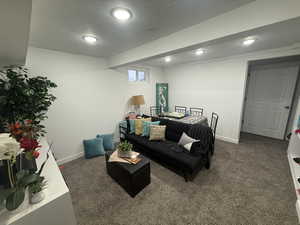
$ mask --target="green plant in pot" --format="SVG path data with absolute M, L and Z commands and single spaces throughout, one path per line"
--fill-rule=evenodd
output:
M 31 203 L 36 203 L 44 199 L 44 195 L 36 196 L 36 200 L 32 201 L 33 195 L 40 193 L 44 189 L 46 184 L 45 179 L 41 174 L 49 157 L 48 152 L 46 159 L 42 164 L 40 168 L 36 173 L 32 173 L 28 170 L 21 170 L 16 173 L 13 179 L 11 188 L 7 189 L 0 189 L 0 209 L 4 203 L 7 210 L 11 211 L 16 209 L 23 203 L 25 196 L 26 190 L 28 187 L 31 199 Z M 50 151 L 51 145 L 48 151 Z
M 37 180 L 29 185 L 30 202 L 31 204 L 35 204 L 41 201 L 45 198 L 43 191 L 45 189 L 47 182 L 46 182 L 44 177 L 43 176 L 39 176 Z
M 3 205 L 5 201 L 6 203 L 6 209 L 10 211 L 17 209 L 23 202 L 25 197 L 25 191 L 28 186 L 33 183 L 37 182 L 40 176 L 37 174 L 32 174 L 28 171 L 26 170 L 22 170 L 18 172 L 17 171 L 16 176 L 15 183 L 13 187 L 9 189 L 5 189 L 0 191 L 0 204 Z
M 130 158 L 131 156 L 132 151 L 133 147 L 133 145 L 127 141 L 123 141 L 125 142 L 121 142 L 118 146 L 117 148 L 118 150 L 118 156 L 121 157 L 125 157 Z

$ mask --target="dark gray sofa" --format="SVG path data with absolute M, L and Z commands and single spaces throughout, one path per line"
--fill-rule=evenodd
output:
M 193 124 L 193 125 L 165 119 L 157 118 L 152 118 L 153 122 L 159 120 L 161 125 L 166 125 L 166 141 L 149 141 L 146 137 L 129 134 L 129 129 L 127 128 L 123 138 L 133 144 L 135 150 L 144 154 L 165 166 L 183 175 L 186 181 L 192 180 L 203 167 L 210 168 L 211 157 L 214 151 L 214 140 L 213 133 L 210 127 L 199 124 Z M 193 152 L 190 152 L 177 144 L 183 132 L 187 134 L 191 137 L 201 141 L 193 143 Z

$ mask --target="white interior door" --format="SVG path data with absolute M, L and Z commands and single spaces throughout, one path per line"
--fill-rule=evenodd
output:
M 248 88 L 246 100 L 243 125 L 242 130 L 246 132 L 270 137 L 280 139 L 284 139 L 286 127 L 288 120 L 298 73 L 299 67 L 297 66 L 288 66 L 290 67 L 267 68 L 254 69 L 254 70 L 250 72 L 250 77 L 248 81 Z

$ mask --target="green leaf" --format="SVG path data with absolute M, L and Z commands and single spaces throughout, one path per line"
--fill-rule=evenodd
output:
M 16 190 L 15 188 L 10 188 L 12 189 L 0 189 L 0 205 L 3 204 L 4 200 L 6 200 L 8 196 Z
M 23 180 L 21 179 L 29 174 L 29 171 L 27 170 L 21 170 L 17 172 L 16 176 L 18 181 Z
M 22 186 L 24 186 L 24 187 L 39 180 L 39 177 L 41 177 L 37 174 L 32 174 L 25 176 L 21 181 Z
M 23 188 L 19 188 L 21 189 L 18 189 L 14 192 L 10 194 L 6 200 L 6 206 L 7 210 L 11 211 L 16 209 L 21 205 L 24 200 L 25 196 L 25 189 Z

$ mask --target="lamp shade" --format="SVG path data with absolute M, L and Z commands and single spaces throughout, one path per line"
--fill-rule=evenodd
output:
M 135 96 L 132 96 L 132 104 L 135 105 L 144 105 L 145 104 L 144 97 L 143 95 L 139 95 Z

